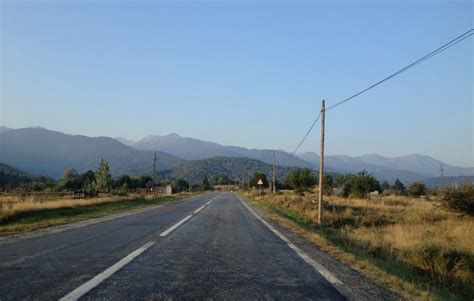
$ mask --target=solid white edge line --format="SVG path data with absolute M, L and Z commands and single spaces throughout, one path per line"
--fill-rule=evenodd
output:
M 188 216 L 184 218 L 180 221 L 175 224 L 163 232 L 158 236 L 163 237 L 167 235 L 173 231 L 188 220 L 192 217 L 192 215 L 188 215 Z
M 70 301 L 77 300 L 83 296 L 97 286 L 102 282 L 111 276 L 130 262 L 135 258 L 148 249 L 156 243 L 156 241 L 150 241 L 128 255 L 104 271 L 96 276 L 92 279 L 83 284 L 68 294 L 60 299 L 60 301 Z
M 196 210 L 195 209 L 194 214 L 196 214 L 204 208 L 205 208 L 206 205 L 204 205 L 202 206 Z
M 241 196 L 236 195 L 237 197 L 248 211 L 253 215 L 261 222 L 270 230 L 282 240 L 287 243 L 288 246 L 293 250 L 306 262 L 310 265 L 330 283 L 336 286 L 336 290 L 339 287 L 344 286 L 344 291 L 348 291 L 343 282 L 341 281 L 324 267 L 319 263 L 314 260 L 307 255 L 282 234 L 271 225 L 259 215 L 247 204 L 239 197 Z

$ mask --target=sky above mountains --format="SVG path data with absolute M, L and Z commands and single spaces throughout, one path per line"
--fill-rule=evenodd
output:
M 230 2 L 81 2 L 77 1 L 29 2 L 1 1 L 1 13 L 0 124 L 15 128 L 37 125 L 74 134 L 120 137 L 137 140 L 149 134 L 179 133 L 184 136 L 252 148 L 294 149 L 319 111 L 321 98 L 325 98 L 329 105 L 355 93 L 472 28 L 472 1 L 383 2 Z M 473 37 L 327 114 L 327 154 L 359 155 L 374 152 L 387 156 L 399 156 L 414 153 L 426 154 L 455 165 L 474 166 L 473 57 Z M 300 150 L 319 152 L 319 125 Z

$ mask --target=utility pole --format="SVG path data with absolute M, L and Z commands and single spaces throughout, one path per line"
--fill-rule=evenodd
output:
M 154 191 L 155 183 L 156 166 L 157 156 L 156 157 L 156 153 L 155 151 L 153 162 L 152 180 L 152 191 Z
M 321 113 L 321 135 L 320 156 L 320 161 L 319 182 L 319 190 L 318 211 L 318 221 L 317 219 L 318 224 L 321 224 L 322 209 L 323 191 L 323 185 L 324 163 L 324 146 L 325 124 L 325 101 L 323 98 L 322 102 Z
M 275 150 L 273 150 L 273 158 L 272 175 L 272 192 L 275 193 L 276 193 L 276 175 L 275 158 Z

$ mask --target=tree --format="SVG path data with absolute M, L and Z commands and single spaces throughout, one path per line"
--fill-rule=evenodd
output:
M 415 197 L 419 197 L 426 194 L 426 187 L 423 183 L 419 182 L 415 182 L 411 184 L 408 189 L 408 194 L 411 196 Z
M 180 192 L 185 191 L 189 189 L 189 184 L 183 179 L 176 179 L 171 183 L 173 191 Z
M 65 190 L 78 190 L 82 188 L 81 186 L 80 177 L 79 175 L 75 169 L 71 168 L 72 169 L 67 169 L 64 173 L 63 177 L 60 181 L 60 189 Z
M 107 192 L 111 189 L 112 180 L 109 168 L 109 164 L 106 160 L 102 158 L 99 164 L 99 166 L 97 170 L 95 175 L 96 181 L 96 187 L 97 191 L 102 192 Z
M 114 181 L 114 187 L 116 188 L 131 189 L 136 188 L 137 184 L 130 176 L 126 175 L 122 175 Z
M 204 175 L 201 179 L 199 186 L 199 190 L 205 191 L 206 190 L 210 190 L 211 188 L 211 186 L 208 179 L 207 175 Z
M 137 181 L 138 187 L 143 188 L 147 188 L 147 184 L 153 180 L 152 177 L 146 174 L 142 175 L 137 179 Z
M 383 191 L 389 188 L 390 186 L 387 180 L 385 180 L 381 183 L 381 187 L 382 191 Z
M 366 197 L 369 192 L 377 191 L 381 191 L 380 183 L 370 174 L 365 170 L 356 174 L 358 175 L 353 176 L 349 184 L 349 190 L 351 195 L 355 197 Z
M 259 187 L 258 183 L 260 179 L 263 183 L 263 188 L 268 188 L 269 186 L 266 174 L 259 172 L 255 172 L 251 178 L 250 181 L 250 186 L 253 187 Z
M 396 192 L 397 190 L 397 193 L 404 195 L 406 191 L 405 187 L 401 181 L 397 178 L 394 183 L 394 185 L 393 187 Z
M 290 187 L 294 189 L 299 192 L 302 192 L 315 185 L 316 183 L 316 177 L 313 176 L 311 169 L 305 168 L 301 169 L 301 168 L 294 170 L 287 175 L 286 181 Z M 331 181 L 332 183 L 332 179 L 331 177 Z
M 96 187 L 96 183 L 95 174 L 92 170 L 88 170 L 87 172 L 83 173 L 80 177 L 81 186 L 84 191 L 89 192 L 95 192 Z
M 329 174 L 325 174 L 323 178 L 323 184 L 324 190 L 323 188 L 323 193 L 327 195 L 331 195 L 333 191 L 334 185 L 334 180 L 333 176 Z

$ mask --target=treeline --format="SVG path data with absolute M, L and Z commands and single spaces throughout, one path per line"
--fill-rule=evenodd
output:
M 0 170 L 0 191 L 7 191 L 30 192 L 62 192 L 66 191 L 83 192 L 93 194 L 100 192 L 123 191 L 131 191 L 139 189 L 150 189 L 154 186 L 152 177 L 146 174 L 137 176 L 122 175 L 113 179 L 110 173 L 109 163 L 102 158 L 96 171 L 90 170 L 80 174 L 73 168 L 65 170 L 63 177 L 58 180 L 42 176 L 36 177 L 20 172 L 11 172 L 7 170 Z M 174 192 L 180 192 L 189 190 L 189 185 L 184 179 L 170 179 L 157 184 L 162 185 L 171 185 Z
M 362 171 L 355 174 L 328 174 L 324 175 L 324 194 L 344 197 L 365 198 L 371 193 L 376 192 L 376 194 L 391 195 L 410 196 L 415 198 L 425 196 L 429 197 L 434 196 L 446 206 L 454 210 L 469 214 L 474 216 L 474 184 L 466 182 L 458 187 L 440 187 L 436 189 L 428 189 L 422 182 L 416 182 L 412 183 L 406 188 L 404 184 L 397 178 L 391 186 L 387 181 L 380 182 L 374 177 L 366 171 Z M 319 176 L 309 169 L 303 168 L 291 171 L 287 176 L 284 183 L 276 183 L 277 189 L 292 189 L 299 193 L 316 189 L 319 182 Z M 250 181 L 250 187 L 257 187 L 258 180 L 262 180 L 264 189 L 269 187 L 269 182 L 265 173 L 255 172 Z
M 407 189 L 404 185 L 398 178 L 391 186 L 387 181 L 380 182 L 373 176 L 366 171 L 362 171 L 355 174 L 324 174 L 324 193 L 328 195 L 333 194 L 345 197 L 357 197 L 361 198 L 366 197 L 369 193 L 376 192 L 380 194 L 393 195 L 408 195 L 418 197 L 426 194 L 428 191 L 426 187 L 423 183 L 417 182 L 412 183 Z M 319 175 L 312 170 L 307 168 L 299 168 L 288 173 L 283 183 L 279 182 L 276 183 L 277 189 L 291 189 L 297 192 L 302 192 L 315 189 L 319 181 Z M 269 187 L 269 182 L 265 173 L 257 172 L 250 178 L 250 187 L 257 187 L 258 180 L 262 180 L 264 189 Z

